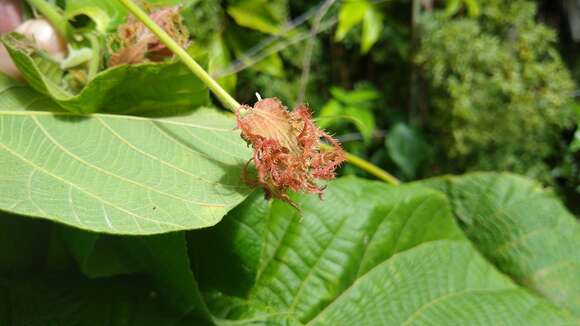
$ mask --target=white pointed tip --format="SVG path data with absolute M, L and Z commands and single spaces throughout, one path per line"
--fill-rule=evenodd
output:
M 261 94 L 260 96 L 259 92 L 255 92 L 256 98 L 257 96 L 258 101 L 261 101 L 262 99 Z

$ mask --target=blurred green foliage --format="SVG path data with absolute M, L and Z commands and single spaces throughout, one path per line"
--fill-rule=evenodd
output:
M 452 0 L 436 2 L 433 8 L 422 7 L 413 24 L 411 1 L 338 1 L 329 7 L 319 27 L 331 21 L 332 28 L 323 28 L 310 35 L 315 20 L 325 1 L 249 0 L 191 1 L 182 11 L 193 38 L 193 49 L 210 57 L 209 70 L 242 103 L 251 104 L 256 101 L 255 91 L 263 97 L 278 97 L 289 107 L 294 107 L 301 98 L 309 104 L 321 126 L 341 139 L 346 149 L 388 170 L 404 181 L 438 174 L 480 170 L 510 171 L 524 174 L 569 191 L 577 187 L 580 167 L 572 141 L 575 129 L 571 102 L 574 84 L 565 63 L 560 57 L 562 52 L 572 71 L 580 71 L 580 62 L 569 47 L 562 47 L 562 25 L 558 30 L 538 22 L 538 1 L 518 0 Z M 368 175 L 346 165 L 341 174 Z M 372 94 L 372 98 L 357 101 L 360 92 Z M 304 81 L 303 71 L 308 65 L 311 72 Z M 310 17 L 301 22 L 303 15 Z
M 487 0 L 479 2 L 482 12 L 476 17 L 454 16 L 435 14 L 425 16 L 421 23 L 423 37 L 417 60 L 422 66 L 430 85 L 429 89 L 432 100 L 432 110 L 427 121 L 428 128 L 434 133 L 440 161 L 446 171 L 459 172 L 470 170 L 507 170 L 529 175 L 544 181 L 551 181 L 550 168 L 545 162 L 562 146 L 561 131 L 572 124 L 573 116 L 569 103 L 574 86 L 570 75 L 555 48 L 556 35 L 553 30 L 535 21 L 536 7 L 532 2 L 520 0 L 512 1 Z
M 330 91 L 332 95 L 332 99 L 323 106 L 320 112 L 318 120 L 318 125 L 323 128 L 332 127 L 343 129 L 345 128 L 344 123 L 352 123 L 360 133 L 365 144 L 370 144 L 376 124 L 374 115 L 372 110 L 376 104 L 376 100 L 380 98 L 380 94 L 372 86 L 360 84 L 352 92 L 339 87 L 332 87 Z

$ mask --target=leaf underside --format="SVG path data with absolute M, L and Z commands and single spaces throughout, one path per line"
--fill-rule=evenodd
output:
M 235 121 L 233 117 L 202 108 L 187 116 L 163 119 L 157 119 L 101 114 L 79 116 L 63 112 L 57 113 L 23 110 L 30 105 L 12 94 L 23 90 L 17 86 L 5 87 L 2 103 L 8 103 L 7 107 L 0 107 L 0 179 L 0 209 L 18 214 L 43 218 L 96 232 L 123 234 L 151 234 L 207 227 L 216 224 L 226 212 L 243 200 L 251 190 L 240 179 L 241 170 L 250 156 L 250 151 L 234 129 Z

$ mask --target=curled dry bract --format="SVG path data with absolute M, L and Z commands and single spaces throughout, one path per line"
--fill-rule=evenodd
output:
M 110 67 L 122 64 L 134 64 L 144 62 L 148 60 L 158 61 L 164 58 L 172 56 L 172 52 L 141 22 L 133 16 L 129 16 L 127 22 L 119 27 L 116 35 L 111 42 L 112 44 L 117 43 L 118 49 L 113 50 L 108 65 Z M 182 18 L 179 12 L 179 6 L 152 11 L 149 15 L 154 22 L 158 25 L 166 32 L 182 47 L 186 47 L 189 42 L 189 35 L 187 29 L 182 23 Z

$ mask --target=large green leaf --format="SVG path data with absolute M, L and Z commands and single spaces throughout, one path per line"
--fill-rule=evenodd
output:
M 208 91 L 204 84 L 189 71 L 182 63 L 175 61 L 160 63 L 147 63 L 132 65 L 121 65 L 98 73 L 78 94 L 74 94 L 61 84 L 62 78 L 55 76 L 54 67 L 48 60 L 30 51 L 26 40 L 22 35 L 15 33 L 3 35 L 1 40 L 7 48 L 13 61 L 33 88 L 41 93 L 46 94 L 66 110 L 76 113 L 87 113 L 102 112 L 122 114 L 131 114 L 168 115 L 172 113 L 190 109 L 208 104 Z
M 122 234 L 150 234 L 212 226 L 228 211 L 244 199 L 250 190 L 240 179 L 241 170 L 250 156 L 250 151 L 234 129 L 235 123 L 232 117 L 207 109 L 200 109 L 188 116 L 163 119 L 156 119 L 100 114 L 81 116 L 69 114 L 19 110 L 13 106 L 6 110 L 0 106 L 0 186 L 0 209 L 24 215 L 39 217 L 93 231 Z M 21 103 L 9 90 L 3 96 L 4 102 Z
M 0 212 L 0 325 L 20 325 L 29 323 L 34 325 L 75 324 L 78 320 L 82 325 L 105 324 L 100 318 L 116 325 L 125 320 L 131 324 L 140 325 L 130 320 L 141 317 L 132 314 L 145 314 L 154 320 L 161 317 L 166 321 L 176 321 L 187 313 L 194 314 L 199 322 L 208 322 L 212 318 L 204 304 L 195 279 L 190 269 L 184 232 L 177 232 L 159 235 L 135 237 L 100 235 L 40 220 Z M 119 305 L 119 311 L 109 311 L 112 307 L 102 301 L 108 298 L 115 304 Z M 32 301 L 39 307 L 26 307 Z M 154 308 L 150 313 L 138 310 Z M 13 321 L 9 322 L 1 319 L 8 316 Z M 129 299 L 133 294 L 143 297 Z M 85 276 L 79 275 L 78 266 Z M 84 276 L 100 279 L 91 280 Z M 102 290 L 91 286 L 98 285 Z M 119 287 L 126 282 L 127 286 Z
M 423 246 L 395 257 L 386 263 L 381 264 L 359 279 L 355 285 L 346 290 L 312 320 L 309 324 L 318 324 L 333 325 L 340 323 L 344 325 L 358 324 L 373 325 L 513 325 L 566 325 L 566 319 L 552 306 L 518 288 L 474 252 L 470 245 L 464 242 L 440 242 Z
M 0 277 L 0 324 L 5 325 L 130 325 L 138 326 L 149 325 L 175 325 L 180 318 L 165 310 L 159 296 L 149 280 L 140 277 L 90 280 L 75 274 L 39 275 L 30 273 L 11 278 Z
M 60 229 L 62 238 L 77 261 L 82 272 L 89 277 L 103 277 L 134 273 L 141 273 L 149 275 L 155 282 L 164 303 L 179 314 L 185 314 L 196 308 L 196 314 L 200 315 L 209 320 L 210 316 L 205 309 L 196 281 L 190 267 L 185 236 L 183 232 L 176 232 L 158 235 L 132 237 L 120 236 L 100 235 L 66 227 Z
M 480 252 L 500 269 L 519 283 L 534 290 L 559 306 L 567 308 L 580 318 L 580 227 L 577 221 L 556 198 L 553 194 L 548 193 L 538 184 L 522 177 L 507 174 L 477 173 L 469 176 L 441 178 L 430 183 L 448 193 L 452 201 L 455 212 L 467 236 L 475 245 Z
M 247 270 L 255 275 L 251 283 L 246 277 L 235 280 L 246 282 L 251 287 L 247 294 L 235 296 L 214 286 L 205 297 L 217 318 L 252 323 L 327 325 L 463 325 L 467 324 L 512 325 L 561 325 L 571 321 L 567 315 L 539 297 L 534 296 L 520 288 L 481 257 L 463 236 L 455 224 L 449 203 L 445 197 L 435 191 L 411 186 L 390 187 L 380 183 L 350 178 L 343 178 L 330 183 L 325 194 L 324 202 L 313 196 L 294 196 L 303 210 L 302 214 L 283 203 L 274 201 L 262 226 L 243 222 L 255 220 L 255 211 L 237 212 L 236 223 L 230 223 L 230 233 L 223 231 L 205 239 L 207 243 L 223 241 L 223 233 L 231 237 L 249 233 L 247 227 L 262 235 L 263 240 L 245 244 L 243 249 L 262 252 L 259 264 L 252 264 L 249 255 L 237 255 L 241 266 L 255 266 Z M 232 268 L 231 278 L 237 277 L 237 268 Z M 213 247 L 203 254 L 210 259 Z M 228 216 L 223 223 L 230 221 Z
M 189 251 L 192 257 L 192 266 L 199 283 L 207 290 L 218 288 L 222 291 L 231 295 L 245 295 L 253 284 L 260 259 L 265 223 L 269 213 L 269 202 L 264 199 L 263 191 L 256 191 L 241 204 L 227 214 L 222 222 L 212 228 L 188 232 L 188 243 L 190 247 Z M 208 249 L 207 244 L 213 244 Z

